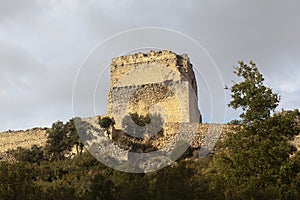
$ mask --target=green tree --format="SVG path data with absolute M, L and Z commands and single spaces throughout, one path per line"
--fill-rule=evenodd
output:
M 65 140 L 66 134 L 64 131 L 64 126 L 63 122 L 59 121 L 54 123 L 53 123 L 51 128 L 47 131 L 48 136 L 46 144 L 46 150 L 50 157 L 50 159 L 51 159 L 55 158 L 59 160 L 62 158 L 63 158 L 63 152 L 65 149 L 64 138 Z
M 104 118 L 99 118 L 98 122 L 101 128 L 103 128 L 106 132 L 108 136 L 110 134 L 109 129 L 111 127 L 115 124 L 115 122 L 112 118 L 108 117 L 102 117 Z
M 66 136 L 66 142 L 65 140 L 66 147 L 68 150 L 72 150 L 70 149 L 75 146 L 76 148 L 77 154 L 82 154 L 83 148 L 84 146 L 78 134 L 77 129 L 75 125 L 75 120 L 79 120 L 78 118 L 74 118 L 70 120 L 64 125 L 64 128 L 67 135 Z
M 231 89 L 231 94 L 232 100 L 229 105 L 232 109 L 242 108 L 243 111 L 240 116 L 245 124 L 254 122 L 264 120 L 270 117 L 271 113 L 278 105 L 280 99 L 278 94 L 272 92 L 272 89 L 265 86 L 264 81 L 263 75 L 261 74 L 256 66 L 257 65 L 250 60 L 250 65 L 245 64 L 243 61 L 239 61 L 239 66 L 234 67 L 235 71 L 234 72 L 237 76 L 243 78 L 242 82 L 234 84 Z
M 65 125 L 64 123 L 60 121 L 53 123 L 51 128 L 47 131 L 48 135 L 46 148 L 46 152 L 50 155 L 50 159 L 59 159 L 57 160 L 64 158 L 64 154 L 71 150 L 76 144 L 76 148 L 80 147 L 80 153 L 82 150 L 83 146 L 82 142 L 81 142 L 76 129 L 74 119 L 69 120 Z
M 151 120 L 149 114 L 148 114 L 144 116 L 145 115 L 140 115 L 137 113 L 130 113 L 130 116 L 134 123 L 138 125 L 139 126 L 147 126 L 145 125 L 150 124 Z
M 289 159 L 289 160 L 281 169 L 281 178 L 279 183 L 281 187 L 281 193 L 284 195 L 285 199 L 300 199 L 300 153 L 299 151 L 294 155 Z
M 132 137 L 144 138 L 145 136 L 150 137 L 154 136 L 155 135 L 162 135 L 163 131 L 163 124 L 164 122 L 160 114 L 152 114 L 140 115 L 137 113 L 130 113 L 130 115 L 127 115 L 123 118 L 122 123 L 122 129 L 129 135 L 134 136 Z
M 16 150 L 12 150 L 11 152 L 15 158 L 19 161 L 22 161 L 32 163 L 39 163 L 44 160 L 44 155 L 43 148 L 36 145 L 34 145 L 30 148 L 32 149 L 27 149 L 20 147 L 19 146 Z
M 110 179 L 106 178 L 100 174 L 95 174 L 91 181 L 90 190 L 87 195 L 87 199 L 99 200 L 104 199 L 114 199 L 113 197 L 114 193 L 113 192 L 114 188 L 114 184 Z
M 238 76 L 243 78 L 243 81 L 234 84 L 231 89 L 232 100 L 229 105 L 235 109 L 242 108 L 243 112 L 240 116 L 242 120 L 241 126 L 234 129 L 228 134 L 226 139 L 218 145 L 218 152 L 214 157 L 210 170 L 211 182 L 211 190 L 222 191 L 225 199 L 272 199 L 285 198 L 281 188 L 280 181 L 282 177 L 282 167 L 289 163 L 290 155 L 294 153 L 296 149 L 289 142 L 295 135 L 299 133 L 299 128 L 295 123 L 295 117 L 300 114 L 297 110 L 279 114 L 271 115 L 279 103 L 279 96 L 273 93 L 271 89 L 267 87 L 263 84 L 264 79 L 252 61 L 249 66 L 240 61 L 240 65 L 236 67 L 234 73 Z
M 178 200 L 185 199 L 193 199 L 194 195 L 194 188 L 192 185 L 192 178 L 194 174 L 193 170 L 189 167 L 185 161 L 180 161 L 175 163 L 172 165 L 162 169 L 158 171 L 155 177 L 155 183 L 152 184 L 151 188 L 153 197 L 151 199 L 163 200 L 166 199 Z
M 0 162 L 0 198 L 4 200 L 18 200 L 35 199 L 35 194 L 36 190 L 33 185 L 32 177 L 32 173 L 27 166 L 23 163 L 15 163 L 11 164 L 4 162 Z

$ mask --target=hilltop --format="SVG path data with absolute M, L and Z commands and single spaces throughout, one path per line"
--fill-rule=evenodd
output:
M 47 138 L 47 132 L 48 128 L 36 128 L 38 127 L 30 129 L 25 130 L 9 131 L 0 132 L 0 153 L 2 153 L 8 150 L 15 149 L 17 149 L 17 147 L 29 148 L 33 145 L 41 146 L 45 146 Z

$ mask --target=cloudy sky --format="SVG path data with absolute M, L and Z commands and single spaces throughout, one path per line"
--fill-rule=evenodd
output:
M 165 0 L 138 1 L 130 0 L 50 0 L 46 1 L 38 0 L 0 0 L 0 97 L 0 131 L 11 129 L 25 129 L 37 126 L 49 126 L 57 120 L 65 121 L 80 113 L 74 113 L 72 102 L 73 86 L 83 88 L 88 86 L 74 84 L 76 77 L 85 72 L 79 71 L 80 67 L 87 66 L 89 61 L 100 68 L 93 72 L 91 67 L 89 73 L 96 74 L 99 80 L 96 88 L 95 97 L 101 105 L 96 109 L 96 114 L 105 113 L 105 100 L 109 78 L 105 66 L 110 63 L 105 60 L 98 63 L 89 56 L 94 51 L 94 56 L 106 58 L 117 53 L 118 44 L 122 43 L 122 38 L 113 38 L 118 34 L 127 30 L 146 27 L 159 27 L 163 30 L 172 30 L 187 35 L 202 45 L 212 58 L 225 84 L 230 85 L 235 78 L 232 73 L 232 66 L 237 64 L 238 60 L 254 60 L 265 77 L 266 83 L 282 96 L 279 108 L 289 109 L 300 108 L 300 23 L 300 1 L 296 0 L 283 1 L 269 0 L 262 1 L 254 0 L 249 1 L 239 0 L 213 1 L 191 0 L 187 1 Z M 199 79 L 199 97 L 203 94 L 202 103 L 200 109 L 206 121 L 210 123 L 205 97 L 207 92 Z M 84 108 L 91 101 L 85 101 L 85 95 L 83 91 L 79 101 L 75 100 L 77 107 Z M 226 108 L 225 122 L 237 117 L 239 113 Z M 128 34 L 129 42 L 134 42 L 139 33 Z M 148 36 L 148 38 L 159 43 L 160 35 Z M 199 66 L 200 73 L 206 70 L 207 66 Z M 197 58 L 191 56 L 191 62 L 195 65 Z M 226 97 L 226 104 L 231 99 L 227 92 Z M 203 79 L 210 79 L 205 74 L 201 74 Z M 97 52 L 97 47 L 102 49 Z

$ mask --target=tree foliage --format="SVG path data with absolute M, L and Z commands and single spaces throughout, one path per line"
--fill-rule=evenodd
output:
M 53 123 L 52 127 L 47 132 L 48 136 L 46 148 L 46 150 L 51 159 L 63 159 L 66 152 L 71 150 L 76 144 L 76 149 L 80 148 L 80 152 L 82 152 L 83 145 L 76 130 L 75 123 L 74 119 L 69 120 L 65 125 L 64 123 L 60 121 Z
M 140 115 L 137 113 L 130 113 L 130 116 L 134 123 L 138 125 L 139 126 L 145 126 L 151 122 L 150 115 L 148 114 L 144 116 L 145 115 Z
M 16 150 L 12 150 L 10 153 L 19 161 L 22 161 L 32 163 L 38 163 L 38 164 L 44 160 L 44 152 L 42 147 L 35 145 L 34 145 L 30 148 L 32 149 L 27 149 L 20 147 L 19 146 Z
M 257 65 L 250 60 L 250 65 L 245 64 L 243 61 L 239 61 L 239 66 L 234 67 L 235 71 L 234 72 L 237 76 L 243 78 L 242 82 L 234 84 L 231 89 L 231 94 L 232 100 L 229 105 L 234 109 L 241 108 L 243 111 L 240 116 L 243 120 L 244 123 L 251 123 L 251 122 L 264 120 L 270 117 L 271 112 L 275 110 L 278 105 L 280 99 L 278 94 L 272 92 L 272 89 L 265 86 L 264 81 L 263 75 L 261 74 L 256 66 Z
M 163 131 L 163 123 L 164 123 L 163 119 L 160 114 L 152 114 L 140 115 L 137 113 L 129 113 L 131 114 L 125 116 L 122 121 L 122 129 L 129 135 L 139 138 L 151 137 L 155 135 L 161 135 Z
M 278 95 L 273 93 L 271 89 L 263 85 L 264 80 L 253 61 L 248 66 L 241 61 L 239 67 L 235 67 L 235 74 L 244 79 L 239 83 L 235 83 L 232 87 L 232 100 L 229 105 L 235 109 L 241 107 L 243 111 L 240 116 L 242 120 L 241 126 L 229 133 L 226 139 L 220 144 L 218 153 L 214 157 L 210 170 L 211 174 L 213 188 L 217 188 L 224 191 L 224 198 L 229 199 L 276 199 L 280 197 L 286 197 L 280 183 L 283 175 L 282 168 L 288 164 L 292 158 L 291 156 L 297 149 L 289 143 L 300 131 L 295 122 L 295 117 L 300 114 L 298 110 L 271 115 L 279 103 L 279 99 Z
M 98 122 L 100 126 L 100 127 L 104 129 L 109 136 L 110 132 L 109 134 L 109 128 L 113 126 L 115 123 L 114 119 L 113 119 L 109 117 L 102 117 L 104 118 L 99 118 Z
M 32 180 L 30 168 L 29 168 L 23 163 L 14 163 L 10 164 L 5 162 L 0 162 L 0 198 L 4 200 L 18 200 L 35 199 L 36 189 L 33 185 L 33 180 Z

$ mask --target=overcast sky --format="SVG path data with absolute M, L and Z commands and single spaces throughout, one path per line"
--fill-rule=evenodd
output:
M 282 99 L 279 108 L 291 109 L 300 108 L 300 15 L 300 1 L 296 0 L 283 1 L 269 0 L 229 0 L 209 1 L 195 0 L 185 1 L 177 0 L 152 1 L 116 0 L 50 0 L 46 1 L 38 0 L 0 0 L 0 97 L 0 131 L 11 129 L 25 129 L 37 126 L 49 126 L 57 120 L 65 121 L 73 117 L 72 100 L 73 85 L 79 68 L 92 50 L 108 38 L 123 31 L 135 28 L 150 27 L 158 27 L 175 30 L 188 35 L 204 47 L 213 59 L 226 85 L 230 85 L 235 78 L 232 72 L 232 66 L 237 65 L 238 59 L 247 62 L 252 59 L 256 63 L 266 79 L 266 84 L 280 94 Z M 100 91 L 95 93 L 106 97 L 105 89 L 101 90 L 101 85 L 106 86 L 109 80 L 108 75 L 104 75 L 98 87 Z M 227 113 L 225 122 L 238 117 L 238 113 L 226 108 Z M 202 102 L 202 110 L 203 115 L 207 113 L 206 102 Z M 105 113 L 105 106 L 101 105 L 96 114 Z M 191 56 L 191 62 L 195 65 L 196 58 Z M 99 69 L 105 69 L 104 63 L 99 64 Z M 107 55 L 111 55 L 113 51 L 107 48 Z M 198 66 L 200 71 L 208 66 Z M 101 70 L 93 73 L 99 77 Z M 76 102 L 84 104 L 88 103 L 83 100 Z M 205 116 L 206 121 L 210 122 L 209 117 Z M 226 103 L 230 101 L 228 93 Z M 117 49 L 118 45 L 114 44 L 113 48 Z M 201 85 L 199 95 L 201 100 Z M 203 88 L 203 98 L 206 93 Z M 153 40 L 159 39 L 154 36 Z

